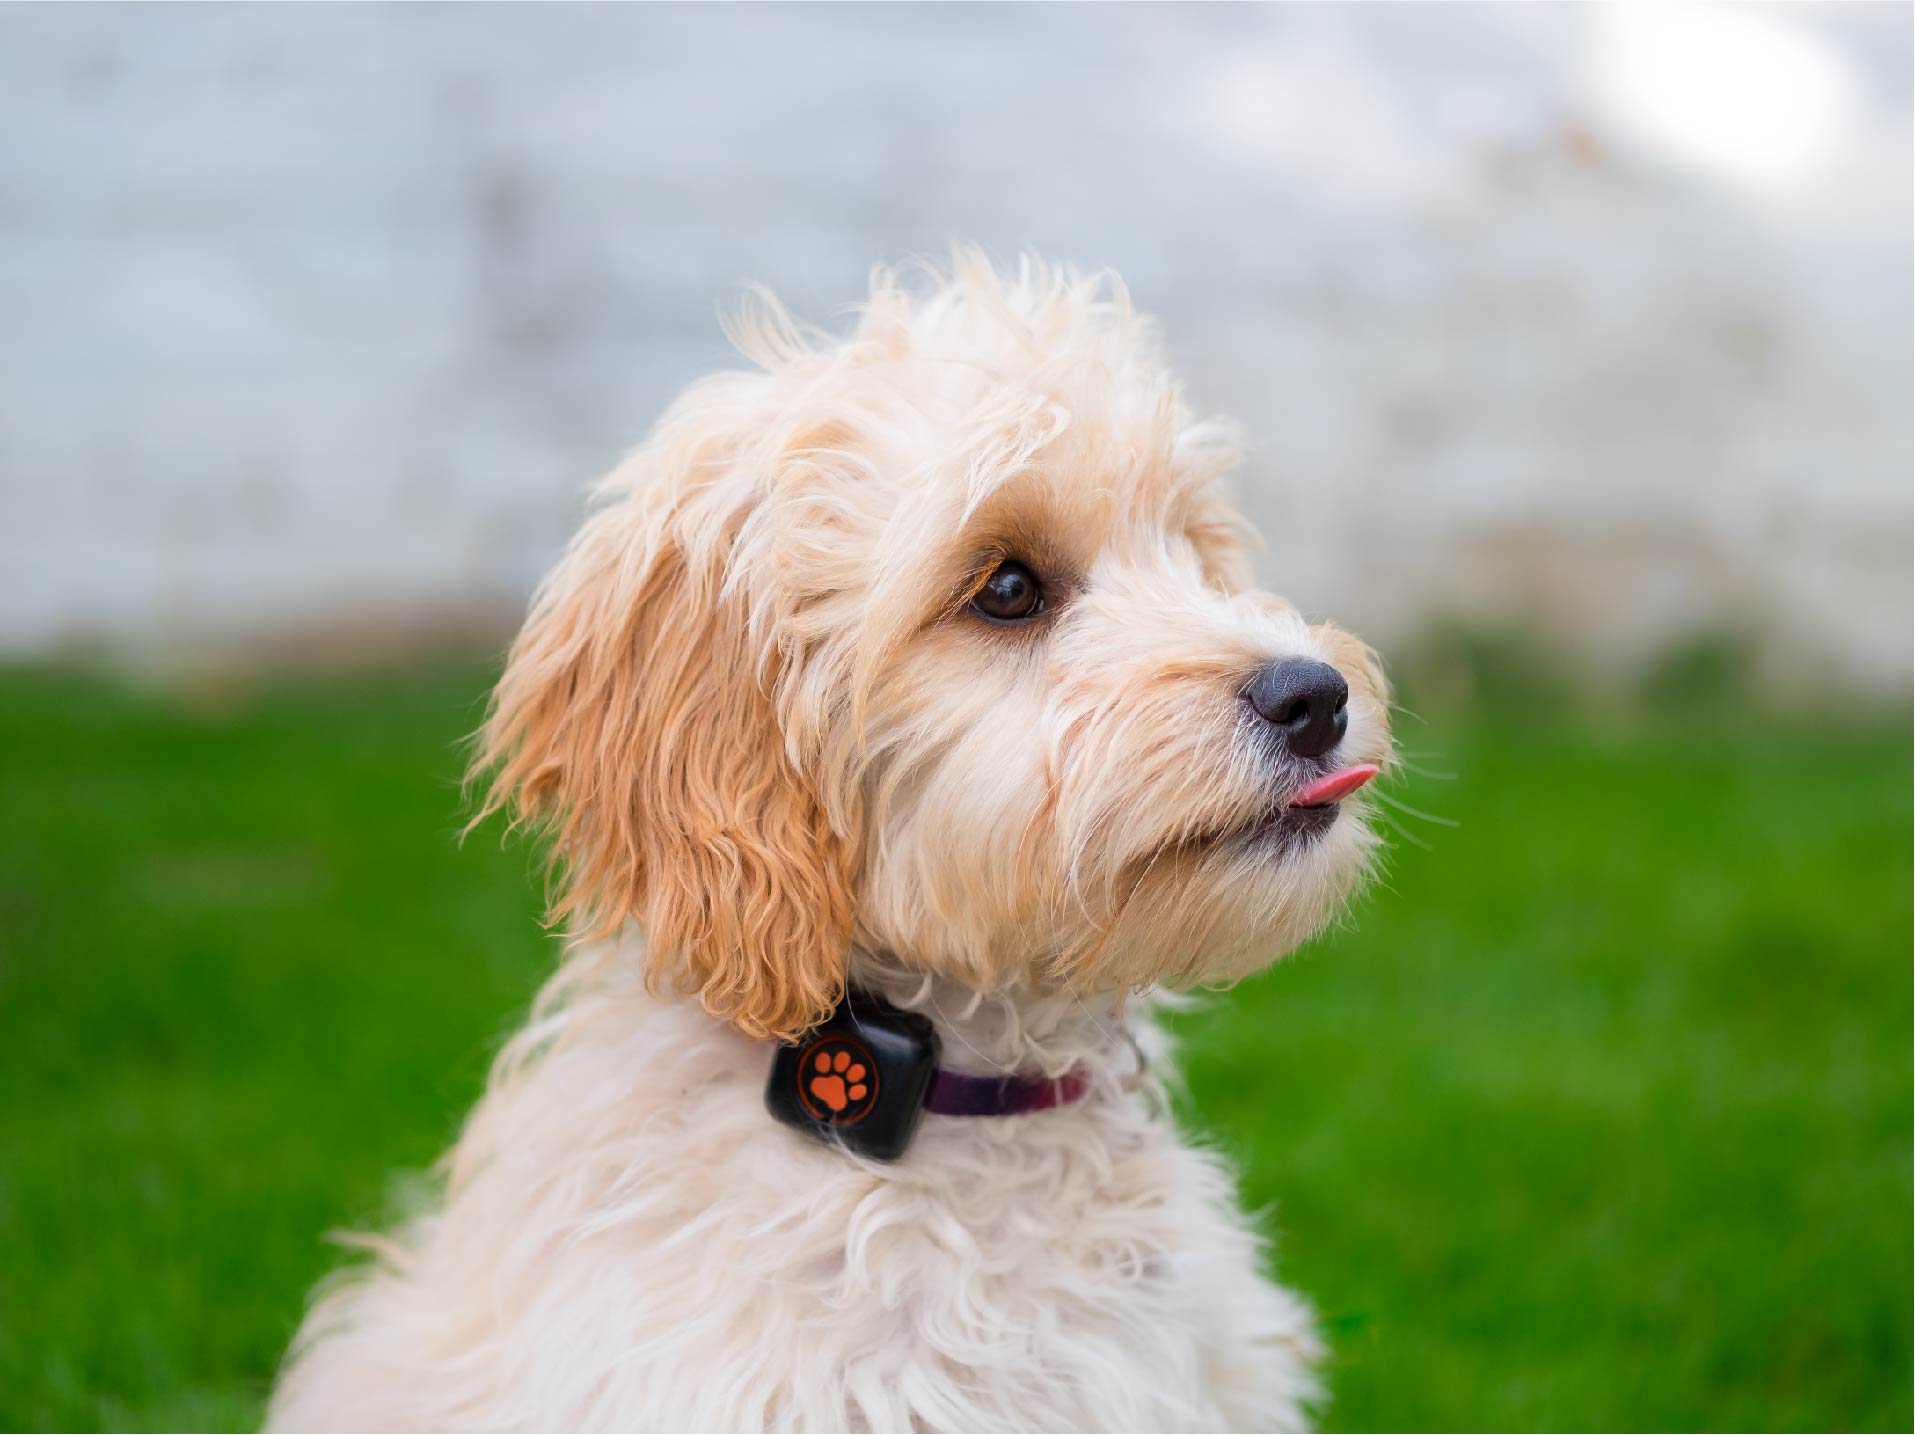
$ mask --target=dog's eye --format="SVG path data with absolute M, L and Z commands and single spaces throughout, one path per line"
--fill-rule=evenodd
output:
M 1018 622 L 1031 618 L 1043 609 L 1043 590 L 1034 574 L 1021 563 L 1007 561 L 995 569 L 970 602 L 973 610 L 996 622 Z

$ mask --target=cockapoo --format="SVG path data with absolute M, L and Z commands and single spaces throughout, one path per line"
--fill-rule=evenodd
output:
M 484 803 L 549 831 L 567 953 L 447 1159 L 444 1198 L 320 1294 L 289 1357 L 269 1417 L 282 1428 L 554 1430 L 1273 1430 L 1306 1423 L 1319 1347 L 1305 1303 L 1264 1277 L 1262 1250 L 1220 1159 L 1186 1144 L 1164 1106 L 1168 1046 L 1150 1019 L 1157 992 L 1238 979 L 1298 945 L 1337 914 L 1375 856 L 1367 783 L 1391 757 L 1384 678 L 1364 645 L 1252 586 L 1241 521 L 1218 486 L 1236 456 L 1228 428 L 1192 419 L 1147 324 L 1114 281 L 1026 264 L 1013 278 L 962 252 L 947 275 L 914 286 L 880 271 L 848 340 L 807 334 L 767 299 L 733 327 L 754 368 L 695 383 L 599 490 L 591 514 L 534 601 L 478 740 Z

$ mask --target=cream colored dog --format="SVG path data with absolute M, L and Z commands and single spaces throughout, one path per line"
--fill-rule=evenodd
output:
M 1384 680 L 1363 645 L 1250 586 L 1238 518 L 1217 487 L 1234 454 L 1226 429 L 1192 421 L 1144 323 L 1115 284 L 1027 266 L 1012 280 L 967 255 L 918 297 L 881 272 L 850 340 L 811 341 L 767 302 L 736 336 L 757 367 L 695 384 L 599 491 L 595 510 L 534 602 L 481 735 L 490 799 L 553 832 L 557 904 L 575 940 L 450 1155 L 445 1198 L 315 1303 L 270 1411 L 275 1427 L 328 1429 L 957 1430 L 1277 1429 L 1305 1423 L 1317 1347 L 1306 1307 L 1261 1274 L 1262 1254 L 1220 1160 L 1185 1144 L 1163 1106 L 1165 1044 L 1148 1018 L 1155 990 L 1237 979 L 1320 930 L 1364 874 L 1375 845 L 1360 787 L 1390 755 Z M 1051 1109 L 924 1117 L 904 1158 L 883 1163 L 772 1121 L 762 1099 L 774 1048 L 832 1013 L 849 982 L 934 1022 L 949 1072 L 1054 1084 Z

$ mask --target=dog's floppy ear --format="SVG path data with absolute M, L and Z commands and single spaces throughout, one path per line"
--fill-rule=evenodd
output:
M 724 461 L 662 433 L 604 485 L 605 498 L 541 589 L 493 697 L 473 770 L 491 780 L 480 816 L 500 808 L 549 828 L 554 838 L 552 919 L 565 919 L 576 937 L 602 936 L 633 917 L 645 928 L 650 978 L 699 993 L 705 1008 L 754 1036 L 792 1036 L 823 1019 L 840 999 L 853 916 L 848 871 L 852 834 L 837 832 L 790 753 L 774 704 L 782 656 L 766 633 L 762 597 L 754 625 L 752 576 L 734 562 L 740 531 L 757 499 Z

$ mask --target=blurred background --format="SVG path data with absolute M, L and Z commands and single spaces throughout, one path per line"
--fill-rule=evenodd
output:
M 1911 163 L 1915 158 L 1909 5 L 10 7 L 0 10 L 0 975 L 0 1425 L 247 1427 L 326 1250 L 325 1228 L 373 1223 L 444 1145 L 552 955 L 526 850 L 455 838 L 459 752 L 527 593 L 579 519 L 582 494 L 686 382 L 729 361 L 716 315 L 761 280 L 806 318 L 836 323 L 874 262 L 943 254 L 954 239 L 1118 270 L 1163 329 L 1197 407 L 1236 416 L 1252 444 L 1239 492 L 1269 540 L 1263 575 L 1290 599 L 1377 642 L 1402 685 L 1410 762 L 1390 875 L 1345 932 L 1189 1017 L 1190 1123 L 1231 1153 L 1337 1347 L 1326 1420 L 1338 1428 L 1909 1428 L 1910 1262 Z

